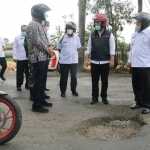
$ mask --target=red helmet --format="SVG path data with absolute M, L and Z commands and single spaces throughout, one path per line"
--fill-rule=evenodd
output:
M 99 14 L 97 14 L 92 18 L 95 22 L 95 20 L 99 20 L 103 22 L 102 23 L 101 26 L 104 27 L 106 27 L 108 19 L 106 15 L 101 13 Z

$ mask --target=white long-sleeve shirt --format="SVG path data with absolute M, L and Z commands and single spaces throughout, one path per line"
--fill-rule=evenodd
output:
M 22 60 L 27 60 L 27 59 L 24 47 L 24 39 L 25 37 L 20 34 L 21 35 L 16 36 L 15 41 L 14 39 L 13 52 L 13 59 Z
M 115 55 L 115 42 L 113 34 L 111 32 L 109 40 L 110 54 L 111 55 Z M 91 34 L 88 41 L 88 47 L 86 53 L 87 54 L 91 54 L 92 45 Z M 91 60 L 92 63 L 97 64 L 105 64 L 111 62 L 109 61 L 99 61 Z M 101 34 L 99 33 L 100 38 L 101 36 Z
M 3 38 L 0 37 L 0 57 L 5 57 L 5 54 L 3 48 L 5 46 L 5 42 Z
M 140 32 L 136 32 L 132 35 L 131 42 L 130 51 L 129 55 L 128 62 L 131 63 L 131 67 L 150 67 L 150 29 L 148 28 L 145 29 L 139 33 Z

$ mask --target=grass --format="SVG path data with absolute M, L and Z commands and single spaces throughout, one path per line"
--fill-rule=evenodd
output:
M 11 57 L 6 57 L 7 62 L 10 61 L 8 62 L 13 62 L 13 58 Z

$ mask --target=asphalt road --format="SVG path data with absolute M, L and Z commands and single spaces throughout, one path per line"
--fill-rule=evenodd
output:
M 68 86 L 66 94 L 66 98 L 60 97 L 59 84 L 59 77 L 53 73 L 49 73 L 47 85 L 50 89 L 50 91 L 46 93 L 52 97 L 48 101 L 53 103 L 53 107 L 49 109 L 49 113 L 45 114 L 35 113 L 31 112 L 31 107 L 32 103 L 29 99 L 29 91 L 24 88 L 24 84 L 22 87 L 23 90 L 20 92 L 17 91 L 15 85 L 16 82 L 15 77 L 15 72 L 6 72 L 6 81 L 2 81 L 0 78 L 0 90 L 5 91 L 13 98 L 14 98 L 21 108 L 23 117 L 22 125 L 20 130 L 16 137 L 8 143 L 2 146 L 0 146 L 0 150 L 150 150 L 150 114 L 145 115 L 141 115 L 141 108 L 137 110 L 130 110 L 130 105 L 134 104 L 134 96 L 132 90 L 131 81 L 131 77 L 128 75 L 110 75 L 109 80 L 108 98 L 110 103 L 109 105 L 103 105 L 100 98 L 99 103 L 93 106 L 88 103 L 91 101 L 91 79 L 89 73 L 80 73 L 78 79 L 78 86 L 77 90 L 80 94 L 79 97 L 74 97 L 71 93 L 69 84 L 70 84 L 68 79 Z M 84 132 L 90 131 L 87 129 L 94 129 L 94 118 L 107 118 L 109 117 L 114 119 L 118 117 L 132 118 L 136 117 L 141 118 L 145 125 L 129 137 L 119 140 L 114 137 L 110 140 L 109 136 L 111 136 L 111 132 L 104 133 L 97 139 L 91 138 L 95 135 L 87 136 Z M 100 140 L 102 136 L 106 136 L 106 140 Z M 123 133 L 126 131 L 125 128 L 121 128 Z M 134 129 L 134 126 L 131 126 L 132 130 Z M 89 121 L 91 121 L 90 125 L 88 126 Z M 102 129 L 106 129 L 105 125 Z

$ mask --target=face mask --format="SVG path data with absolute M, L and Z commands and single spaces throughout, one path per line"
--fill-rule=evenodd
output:
M 95 26 L 95 28 L 98 32 L 101 28 L 101 26 Z
M 45 24 L 45 21 L 42 21 L 42 26 L 46 25 Z
M 73 30 L 71 29 L 67 29 L 67 34 L 71 35 L 73 32 Z
M 21 35 L 24 36 L 26 35 L 26 32 L 21 32 Z
M 136 24 L 135 31 L 140 32 L 141 26 L 137 26 Z
M 44 14 L 44 19 L 45 19 L 49 16 L 47 14 Z
M 49 29 L 49 27 L 45 27 L 45 28 L 46 33 Z

